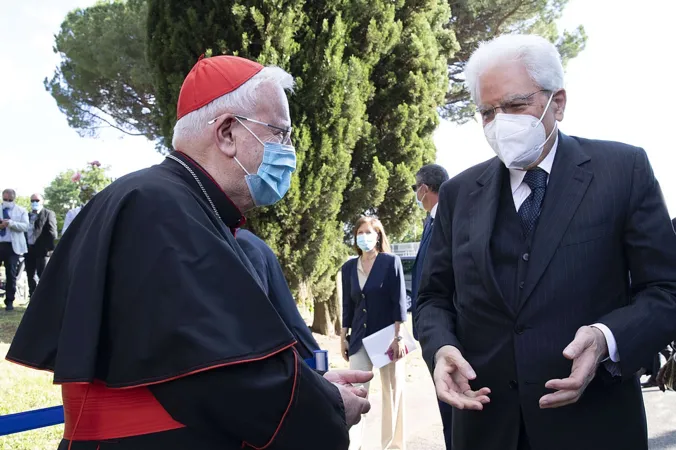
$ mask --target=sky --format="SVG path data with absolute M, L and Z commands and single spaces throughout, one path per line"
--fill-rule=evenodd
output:
M 672 0 L 644 0 L 638 4 L 633 0 L 570 0 L 559 23 L 560 30 L 583 24 L 588 35 L 587 48 L 568 64 L 566 72 L 567 105 L 565 117 L 559 128 L 566 134 L 588 138 L 615 140 L 642 147 L 646 150 L 663 191 L 671 215 L 676 217 L 676 160 L 670 112 L 676 104 L 676 92 L 672 89 L 674 74 L 674 50 L 673 19 L 676 15 L 676 3 Z M 41 191 L 61 171 L 84 167 L 87 162 L 96 160 L 111 167 L 112 176 L 117 177 L 159 162 L 163 158 L 145 138 L 127 136 L 109 129 L 97 138 L 82 138 L 70 127 L 49 93 L 44 90 L 43 79 L 52 75 L 60 58 L 52 50 L 54 35 L 69 10 L 94 4 L 93 0 L 25 0 L 21 2 L 5 2 L 0 20 L 0 82 L 3 87 L 0 97 L 0 121 L 3 139 L 0 143 L 0 187 L 14 187 L 21 196 Z M 434 137 L 439 162 L 453 175 L 494 156 L 477 121 L 459 126 L 443 120 Z

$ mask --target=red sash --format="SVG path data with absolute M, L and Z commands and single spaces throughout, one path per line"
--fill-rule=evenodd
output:
M 155 398 L 147 387 L 140 387 L 124 389 L 115 389 L 107 388 L 103 384 L 95 382 L 91 384 L 87 383 L 78 384 L 70 383 L 62 385 L 62 394 L 64 407 L 65 423 L 64 439 L 75 441 L 93 441 L 115 439 L 154 433 L 183 428 L 184 425 L 174 420 Z

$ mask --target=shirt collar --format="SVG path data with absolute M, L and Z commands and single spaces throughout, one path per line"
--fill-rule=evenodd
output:
M 236 230 L 244 225 L 246 220 L 242 213 L 206 170 L 190 157 L 179 151 L 175 151 L 170 154 L 179 159 L 193 169 L 193 171 L 202 184 L 226 226 L 235 234 Z M 187 170 L 174 160 L 168 158 L 162 163 L 175 167 L 179 175 L 188 182 L 191 187 L 198 192 L 200 196 L 204 196 L 198 184 L 193 177 Z
M 558 145 L 558 133 L 554 144 L 550 152 L 545 158 L 538 166 L 540 168 L 547 172 L 548 176 L 551 172 L 554 160 Z M 509 169 L 510 177 L 510 182 L 512 193 L 514 193 L 522 183 L 525 177 L 526 171 L 522 170 L 514 169 Z
M 432 219 L 435 219 L 436 214 L 438 205 L 438 201 L 433 207 L 430 212 L 430 215 Z

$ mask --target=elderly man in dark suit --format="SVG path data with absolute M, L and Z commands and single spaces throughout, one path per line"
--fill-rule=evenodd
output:
M 56 216 L 54 212 L 44 207 L 44 198 L 39 194 L 33 194 L 31 197 L 31 210 L 29 213 L 29 227 L 27 232 L 28 252 L 26 256 L 26 270 L 28 278 L 29 291 L 29 295 L 32 296 L 36 288 L 38 280 L 41 277 L 51 253 L 55 247 L 55 241 L 58 234 Z
M 486 138 L 498 157 L 471 168 L 443 185 L 418 301 L 417 326 L 424 357 L 433 374 L 438 397 L 457 408 L 453 416 L 453 450 L 492 450 L 647 449 L 647 425 L 637 371 L 674 337 L 676 318 L 676 236 L 659 187 L 644 150 L 624 144 L 571 137 L 559 132 L 557 123 L 563 120 L 567 100 L 560 57 L 554 45 L 537 36 L 506 35 L 481 45 L 467 63 L 466 74 L 467 85 L 482 117 Z
M 449 179 L 448 173 L 442 166 L 435 164 L 429 164 L 420 168 L 416 175 L 416 183 L 411 187 L 415 193 L 418 206 L 425 210 L 428 214 L 424 224 L 422 236 L 412 272 L 411 289 L 412 304 L 411 308 L 414 312 L 416 308 L 416 302 L 425 259 L 431 238 L 438 205 L 439 192 L 441 185 Z M 445 445 L 447 450 L 451 450 L 452 412 L 452 407 L 443 401 L 439 401 L 440 414 L 442 419 Z M 418 339 L 417 330 L 414 323 L 413 330 L 414 337 Z

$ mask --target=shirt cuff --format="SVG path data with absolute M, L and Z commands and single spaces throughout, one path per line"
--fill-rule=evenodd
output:
M 607 344 L 609 357 L 612 362 L 616 363 L 620 362 L 620 357 L 615 338 L 612 332 L 606 325 L 600 323 L 596 323 L 590 326 L 597 328 L 604 334 L 604 336 Z

